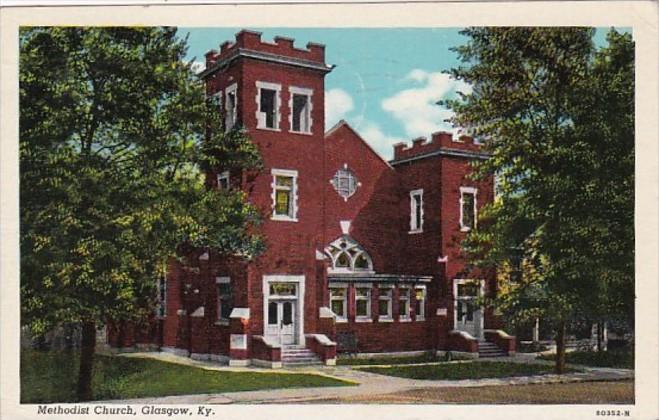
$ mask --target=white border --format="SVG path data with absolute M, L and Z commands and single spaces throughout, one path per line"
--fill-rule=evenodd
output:
M 596 419 L 596 409 L 630 410 L 632 419 L 658 419 L 659 415 L 656 396 L 659 380 L 659 366 L 657 362 L 659 310 L 658 266 L 659 198 L 659 127 L 658 76 L 657 3 L 652 1 L 471 2 L 463 1 L 448 3 L 363 4 L 237 5 L 192 7 L 181 0 L 170 0 L 166 6 L 4 8 L 0 14 L 0 36 L 2 49 L 0 87 L 0 139 L 0 178 L 2 182 L 0 190 L 0 276 L 3 280 L 0 298 L 0 317 L 3 321 L 0 345 L 0 372 L 2 376 L 2 400 L 0 417 L 20 420 L 37 418 L 35 405 L 19 405 L 19 354 L 16 348 L 19 338 L 19 291 L 18 178 L 18 76 L 17 67 L 18 45 L 17 29 L 19 25 L 152 25 L 252 27 L 342 27 L 346 28 L 399 27 L 526 26 L 615 26 L 632 28 L 636 45 L 636 178 L 635 212 L 636 224 L 636 317 L 639 321 L 636 330 L 636 403 L 632 405 L 511 405 L 502 406 L 431 405 L 379 406 L 331 405 L 320 411 L 316 406 L 287 405 L 275 410 L 270 406 L 222 406 L 221 417 L 226 420 L 250 418 L 288 419 L 295 415 L 313 418 L 327 417 L 361 419 L 367 416 L 384 420 L 400 420 L 401 416 L 428 419 L 449 418 L 457 420 L 474 418 L 507 419 L 512 417 L 547 419 Z M 5 4 L 24 5 L 23 1 L 5 0 Z M 66 419 L 87 419 L 91 416 L 73 415 Z M 116 415 L 115 420 L 130 419 L 135 417 Z M 80 5 L 78 1 L 67 0 L 67 4 Z M 163 2 L 142 1 L 153 4 Z

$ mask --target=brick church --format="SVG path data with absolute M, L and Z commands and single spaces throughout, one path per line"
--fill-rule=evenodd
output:
M 468 177 L 471 162 L 489 158 L 470 137 L 442 132 L 394 146 L 394 159 L 386 162 L 344 120 L 326 130 L 324 118 L 324 81 L 334 68 L 325 62 L 325 46 L 314 43 L 298 49 L 291 38 L 275 37 L 273 42 L 262 41 L 260 33 L 245 30 L 206 55 L 206 69 L 201 73 L 208 96 L 216 100 L 227 129 L 240 125 L 245 128 L 262 155 L 264 168 L 254 179 L 218 168 L 208 176 L 213 188 L 245 190 L 249 200 L 262 211 L 264 222 L 260 227 L 268 249 L 254 260 L 218 255 L 211 251 L 198 251 L 183 264 L 172 260 L 160 285 L 161 304 L 156 333 L 114 326 L 108 328 L 108 344 L 121 349 L 151 344 L 163 351 L 238 365 L 277 366 L 310 363 L 334 364 L 338 353 L 406 355 L 450 351 L 472 355 L 514 353 L 516 340 L 499 329 L 500 322 L 489 309 L 478 306 L 477 297 L 495 293 L 495 273 L 468 271 L 459 245 L 467 232 L 476 227 L 479 208 L 493 200 L 493 180 L 475 182 Z

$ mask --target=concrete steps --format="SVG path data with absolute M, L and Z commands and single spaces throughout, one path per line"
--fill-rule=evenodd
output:
M 282 365 L 290 367 L 295 366 L 322 365 L 322 363 L 318 357 L 309 349 L 299 346 L 284 346 L 282 349 Z
M 505 352 L 493 343 L 483 340 L 479 340 L 479 358 L 502 357 L 508 356 L 506 352 Z

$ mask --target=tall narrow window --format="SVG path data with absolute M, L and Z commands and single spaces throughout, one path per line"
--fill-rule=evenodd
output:
M 261 82 L 257 82 L 257 87 L 258 91 L 257 98 L 257 102 L 258 108 L 256 113 L 257 121 L 257 128 L 266 129 L 279 129 L 279 93 L 281 86 L 276 84 Z
M 296 221 L 297 211 L 297 171 L 283 170 L 272 169 L 273 181 L 273 212 L 272 219 L 277 220 L 281 220 Z
M 290 97 L 289 103 L 290 115 L 290 129 L 292 132 L 305 133 L 311 133 L 311 125 L 312 121 L 311 116 L 311 98 L 313 91 L 309 89 L 294 87 L 289 87 Z
M 410 203 L 411 207 L 410 220 L 410 233 L 417 233 L 423 231 L 423 190 L 421 189 L 410 191 Z
M 228 190 L 230 187 L 230 176 L 229 171 L 224 171 L 220 173 L 217 175 L 218 189 L 224 190 Z
M 415 312 L 417 321 L 421 321 L 425 319 L 425 308 L 426 294 L 426 290 L 425 286 L 416 286 L 415 291 Z
M 208 102 L 211 107 L 218 112 L 221 112 L 222 108 L 222 91 L 220 90 L 215 93 L 209 96 L 208 98 Z
M 231 286 L 229 277 L 216 277 L 217 291 L 217 315 L 218 321 L 228 321 L 233 308 L 232 299 Z
M 159 278 L 158 285 L 158 302 L 157 313 L 159 317 L 166 317 L 167 291 L 167 284 L 165 275 L 163 275 Z
M 236 122 L 237 116 L 237 85 L 233 84 L 226 89 L 226 99 L 225 103 L 226 107 L 225 112 L 225 128 L 227 131 L 233 128 Z
M 470 187 L 460 187 L 460 225 L 461 231 L 468 231 L 476 227 L 477 216 L 476 197 L 477 189 Z
M 399 320 L 406 321 L 410 320 L 410 288 L 407 286 L 401 286 L 398 288 L 399 296 Z
M 337 316 L 337 320 L 342 321 L 347 320 L 347 289 L 344 285 L 343 287 L 330 287 L 330 304 L 332 312 Z
M 355 296 L 356 318 L 357 321 L 362 320 L 362 321 L 371 319 L 371 290 L 370 286 L 362 286 L 358 285 L 355 289 Z
M 389 287 L 379 288 L 379 302 L 378 308 L 379 320 L 382 321 L 392 320 L 392 288 Z

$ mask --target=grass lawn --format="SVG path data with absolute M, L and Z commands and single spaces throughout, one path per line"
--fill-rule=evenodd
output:
M 444 361 L 443 357 L 435 356 L 429 353 L 425 353 L 417 356 L 385 357 L 357 358 L 343 356 L 337 359 L 337 365 L 349 365 L 353 366 L 366 365 L 394 365 L 405 364 L 426 363 L 439 362 Z M 454 361 L 459 359 L 453 355 Z
M 451 403 L 474 404 L 634 404 L 634 381 L 617 381 L 615 382 L 586 382 L 551 384 L 541 384 L 498 386 L 474 387 L 421 388 L 398 393 L 364 397 L 350 397 L 339 399 L 316 400 L 312 402 L 321 404 L 336 403 L 377 404 L 428 404 Z
M 617 349 L 619 350 L 614 350 L 598 352 L 594 351 L 575 351 L 566 353 L 566 362 L 569 363 L 595 367 L 604 367 L 619 368 L 634 369 L 634 352 L 628 349 Z M 538 358 L 546 360 L 555 360 L 555 354 L 539 356 Z
M 149 397 L 173 395 L 229 392 L 265 389 L 353 385 L 346 382 L 318 375 L 246 372 L 213 371 L 149 359 L 118 357 L 95 355 L 93 382 L 94 399 L 99 400 Z M 54 352 L 22 351 L 20 371 L 21 381 L 21 403 L 74 402 L 78 368 L 78 353 Z
M 485 362 L 476 361 L 472 362 L 447 363 L 432 365 L 379 367 L 359 368 L 362 370 L 378 374 L 414 379 L 437 380 L 450 380 L 473 379 L 537 375 L 553 373 L 553 366 L 507 362 Z

